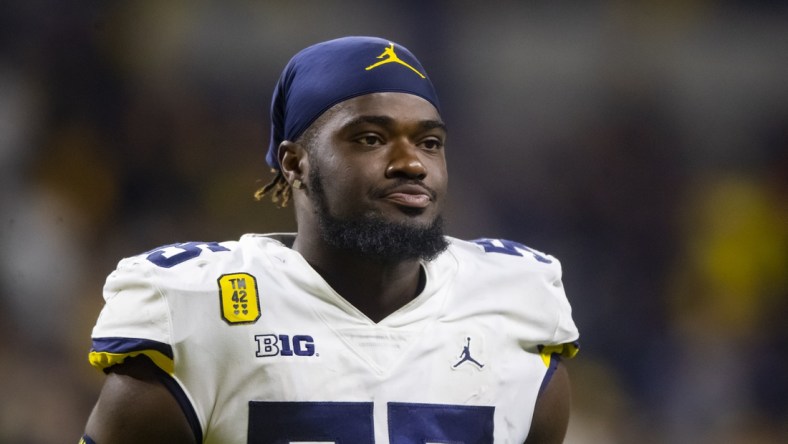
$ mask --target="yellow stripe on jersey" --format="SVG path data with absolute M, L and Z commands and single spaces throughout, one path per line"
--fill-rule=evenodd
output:
M 551 357 L 554 353 L 566 358 L 573 358 L 578 353 L 579 349 L 578 345 L 575 343 L 567 343 L 565 344 L 546 346 L 540 346 L 540 354 L 545 365 L 549 368 Z
M 92 366 L 100 370 L 103 370 L 117 364 L 122 363 L 125 359 L 141 355 L 147 356 L 153 363 L 166 372 L 171 375 L 174 373 L 174 360 L 160 352 L 155 350 L 141 350 L 124 353 L 99 352 L 95 351 L 90 352 L 89 356 L 89 360 Z

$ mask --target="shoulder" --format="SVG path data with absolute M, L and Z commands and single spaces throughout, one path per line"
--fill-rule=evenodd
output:
M 97 368 L 106 368 L 121 362 L 127 357 L 142 353 L 150 357 L 157 366 L 171 374 L 173 367 L 174 315 L 176 311 L 183 317 L 197 318 L 207 305 L 214 306 L 217 290 L 221 290 L 223 281 L 240 276 L 247 269 L 266 270 L 266 262 L 286 246 L 273 238 L 263 236 L 247 235 L 236 241 L 218 242 L 188 242 L 165 245 L 121 260 L 116 268 L 107 278 L 104 288 L 105 303 L 92 332 L 93 349 L 90 360 Z
M 572 318 L 572 309 L 564 289 L 561 263 L 556 257 L 511 240 L 483 238 L 469 241 L 450 238 L 450 247 L 448 253 L 456 258 L 458 269 L 454 285 L 456 295 L 474 306 L 495 307 L 522 328 L 525 337 L 530 338 L 523 343 L 530 343 L 533 347 L 558 345 L 575 341 L 579 334 Z
M 248 234 L 243 236 L 238 240 L 220 241 L 195 241 L 175 243 L 159 246 L 129 259 L 138 262 L 145 262 L 148 266 L 163 270 L 173 270 L 180 271 L 238 262 L 253 256 L 258 257 L 263 256 L 272 249 L 284 247 L 278 237 L 266 235 Z
M 486 268 L 497 273 L 507 274 L 511 273 L 523 275 L 543 274 L 553 279 L 561 279 L 561 263 L 556 257 L 512 240 L 488 238 L 480 238 L 472 240 L 462 240 L 454 238 L 449 238 L 450 244 L 450 252 L 455 256 L 462 267 L 479 267 Z
M 213 295 L 223 279 L 230 279 L 234 276 L 254 270 L 257 275 L 262 277 L 276 268 L 272 258 L 289 249 L 275 238 L 261 235 L 245 235 L 238 240 L 217 242 L 186 242 L 170 244 L 157 247 L 140 254 L 122 259 L 114 270 L 107 276 L 103 290 L 106 306 L 103 312 L 110 312 L 114 306 L 120 314 L 132 311 L 165 314 L 174 299 L 197 295 Z M 206 299 L 187 297 L 191 301 Z
M 281 241 L 283 236 L 248 234 L 238 240 L 222 241 L 198 241 L 182 242 L 158 246 L 143 253 L 122 259 L 112 273 L 108 276 L 104 294 L 113 295 L 113 290 L 133 288 L 143 282 L 155 287 L 175 285 L 190 286 L 205 283 L 215 284 L 216 277 L 221 275 L 228 270 L 236 270 L 248 268 L 253 262 L 265 269 L 272 255 L 278 250 L 286 248 Z

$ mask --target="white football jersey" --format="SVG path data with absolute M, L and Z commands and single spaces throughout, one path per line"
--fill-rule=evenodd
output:
M 555 258 L 510 241 L 484 239 L 471 242 L 450 238 L 450 247 L 435 260 L 422 263 L 427 283 L 419 296 L 376 324 L 333 290 L 300 254 L 279 242 L 293 235 L 245 235 L 235 242 L 173 244 L 122 261 L 106 281 L 105 304 L 93 332 L 92 365 L 104 370 L 130 356 L 146 355 L 166 374 L 164 378 L 189 418 L 197 438 L 206 443 L 348 443 L 359 444 L 478 443 L 521 443 L 527 438 L 538 393 L 554 367 L 557 355 L 572 356 L 576 351 L 578 335 L 562 285 L 560 264 Z

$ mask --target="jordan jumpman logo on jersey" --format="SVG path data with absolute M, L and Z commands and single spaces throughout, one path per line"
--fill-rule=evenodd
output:
M 389 63 L 397 63 L 402 65 L 410 69 L 417 74 L 422 78 L 426 78 L 423 74 L 407 63 L 399 58 L 394 51 L 394 44 L 390 42 L 390 45 L 384 49 L 384 52 L 376 58 L 384 59 L 371 65 L 365 68 L 365 70 L 370 70 L 375 68 L 381 65 Z
M 464 362 L 469 361 L 476 365 L 480 368 L 484 368 L 484 365 L 477 361 L 471 356 L 470 349 L 470 337 L 467 337 L 467 342 L 463 349 L 463 350 L 460 356 L 461 359 L 455 364 L 454 363 L 453 368 L 456 368 Z

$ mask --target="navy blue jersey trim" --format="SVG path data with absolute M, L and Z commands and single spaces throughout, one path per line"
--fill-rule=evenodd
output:
M 548 385 L 558 367 L 561 360 L 561 355 L 557 353 L 552 353 L 550 356 L 550 363 L 549 365 L 538 392 L 537 398 L 540 397 Z
M 180 385 L 172 377 L 159 367 L 155 367 L 157 378 L 168 390 L 174 397 L 184 413 L 195 438 L 195 442 L 199 443 L 203 442 L 202 430 L 196 413 L 190 401 Z
M 124 354 L 137 351 L 148 350 L 156 350 L 172 360 L 174 356 L 172 348 L 169 344 L 151 340 L 134 338 L 114 337 L 104 337 L 100 338 L 93 338 L 92 343 L 93 351 Z

